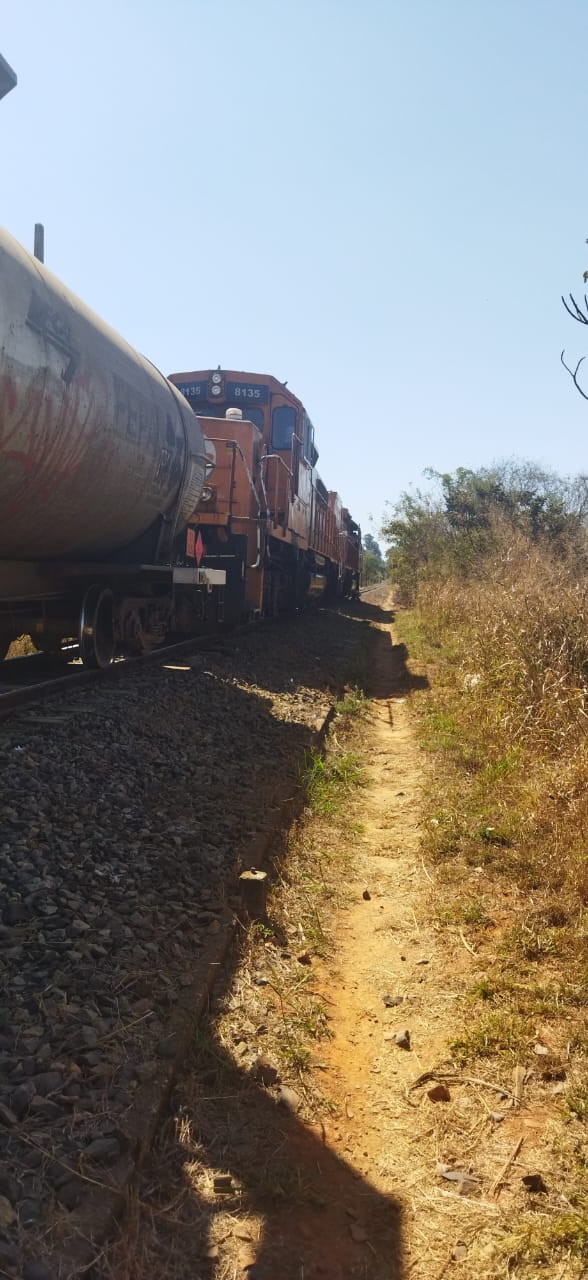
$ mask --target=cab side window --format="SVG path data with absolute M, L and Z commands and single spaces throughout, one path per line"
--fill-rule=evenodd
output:
M 272 447 L 277 450 L 290 450 L 292 441 L 292 437 L 296 430 L 296 411 L 293 406 L 284 405 L 275 407 L 272 413 Z

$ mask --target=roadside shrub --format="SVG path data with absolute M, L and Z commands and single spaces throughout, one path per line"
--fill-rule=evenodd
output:
M 423 724 L 424 746 L 444 752 L 451 775 L 448 806 L 456 818 L 433 829 L 430 840 L 434 857 L 459 856 L 468 863 L 490 865 L 513 876 L 530 889 L 565 889 L 579 911 L 588 900 L 588 582 L 571 556 L 563 558 L 519 533 L 485 558 L 476 577 L 447 577 L 420 584 L 416 607 L 421 631 L 441 656 L 434 704 Z M 439 723 L 451 726 L 451 735 L 440 732 Z
M 426 628 L 455 646 L 456 632 L 460 639 L 457 678 L 469 699 L 479 706 L 486 721 L 490 717 L 507 737 L 510 746 L 521 741 L 533 741 L 550 751 L 571 750 L 583 743 L 588 721 L 588 582 L 577 578 L 571 561 L 555 561 L 548 552 L 519 538 L 517 547 L 510 547 L 508 555 L 493 556 L 486 564 L 483 578 L 422 584 L 417 603 Z

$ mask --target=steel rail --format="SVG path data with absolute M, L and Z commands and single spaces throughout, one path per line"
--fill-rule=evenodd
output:
M 258 619 L 204 635 L 189 638 L 171 645 L 159 647 L 141 655 L 118 659 L 106 668 L 97 669 L 82 667 L 44 679 L 34 678 L 31 682 L 11 688 L 2 685 L 3 678 L 13 680 L 13 672 L 6 669 L 18 664 L 24 675 L 27 666 L 34 677 L 33 665 L 37 668 L 47 661 L 49 655 L 35 654 L 9 659 L 0 664 L 0 721 L 8 718 L 12 712 L 22 706 L 39 703 L 58 695 L 75 689 L 88 687 L 103 680 L 115 680 L 140 669 L 147 663 L 155 663 L 183 656 L 200 650 L 213 649 L 220 643 L 241 635 L 276 627 L 290 621 L 286 615 L 282 617 Z M 372 586 L 361 591 L 374 590 Z
M 247 625 L 229 632 L 219 632 L 189 639 L 152 650 L 142 655 L 119 659 L 106 668 L 98 669 L 81 668 L 45 679 L 35 679 L 29 683 L 2 690 L 3 667 L 7 666 L 6 662 L 0 666 L 0 720 L 6 718 L 14 710 L 22 706 L 42 701 L 73 689 L 84 688 L 104 680 L 114 680 L 139 669 L 146 663 L 162 661 L 212 646 L 213 642 L 249 629 Z M 30 655 L 22 658 L 7 659 L 9 663 L 35 662 L 41 655 Z

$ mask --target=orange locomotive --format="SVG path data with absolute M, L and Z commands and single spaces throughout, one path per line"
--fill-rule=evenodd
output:
M 270 376 L 219 369 L 171 374 L 169 379 L 180 389 L 200 419 L 215 467 L 187 530 L 185 564 L 226 570 L 224 613 L 226 620 L 301 607 L 309 597 L 351 594 L 359 585 L 361 538 L 359 526 L 355 524 L 336 493 L 327 491 L 315 468 L 318 458 L 312 423 L 299 399 L 282 383 Z

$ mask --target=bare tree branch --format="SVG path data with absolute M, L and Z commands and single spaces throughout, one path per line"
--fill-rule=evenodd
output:
M 584 399 L 588 400 L 588 394 L 583 391 L 577 379 L 578 370 L 586 357 L 581 357 L 576 366 L 575 370 L 572 370 L 566 363 L 564 359 L 565 349 L 561 353 L 560 359 L 562 364 L 571 377 L 577 390 Z M 588 321 L 584 321 L 584 323 L 588 323 Z
M 588 325 L 588 298 L 585 293 L 584 300 L 586 311 L 586 315 L 576 301 L 572 294 L 569 295 L 572 306 L 571 308 L 563 295 L 561 299 L 566 310 L 571 317 L 584 325 Z

